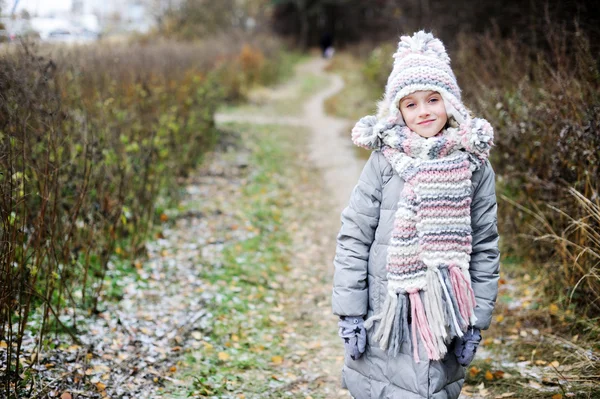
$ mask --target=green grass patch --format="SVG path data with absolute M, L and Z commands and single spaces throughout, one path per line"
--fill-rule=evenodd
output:
M 201 349 L 188 353 L 181 367 L 186 371 L 178 378 L 190 383 L 187 388 L 168 394 L 196 397 L 220 397 L 237 394 L 260 394 L 268 396 L 268 391 L 278 384 L 285 383 L 276 377 L 281 372 L 279 368 L 286 351 L 283 317 L 278 313 L 281 287 L 280 280 L 289 270 L 291 239 L 290 233 L 286 229 L 286 211 L 292 204 L 294 173 L 294 151 L 298 151 L 299 140 L 305 140 L 300 129 L 233 125 L 235 129 L 242 131 L 241 140 L 251 152 L 247 177 L 240 188 L 241 194 L 238 213 L 239 223 L 254 233 L 245 239 L 227 242 L 220 258 L 222 263 L 218 267 L 207 265 L 201 269 L 202 276 L 217 294 L 214 301 L 207 305 L 214 322 L 204 336 Z

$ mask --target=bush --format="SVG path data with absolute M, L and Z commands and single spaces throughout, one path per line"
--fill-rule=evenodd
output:
M 597 234 L 600 228 L 600 219 L 598 214 L 600 163 L 600 72 L 586 36 L 581 31 L 570 32 L 559 25 L 548 24 L 543 49 L 531 48 L 514 39 L 501 39 L 498 33 L 491 32 L 477 38 L 465 36 L 460 37 L 454 64 L 467 103 L 474 105 L 475 111 L 489 120 L 496 130 L 495 168 L 498 172 L 502 231 L 509 239 L 503 241 L 509 253 L 524 259 L 526 264 L 543 265 L 545 290 L 552 299 L 572 298 L 576 300 L 578 312 L 590 315 L 600 315 L 600 278 L 598 274 L 600 247 Z M 523 240 L 524 236 L 534 239 Z
M 278 50 L 275 42 L 266 40 L 260 49 L 254 43 L 222 46 L 222 37 L 202 43 L 159 42 L 149 45 L 138 43 L 69 48 L 33 49 L 27 47 L 0 58 L 0 264 L 2 271 L 0 286 L 0 341 L 6 341 L 9 349 L 5 380 L 19 379 L 19 347 L 32 313 L 41 315 L 38 342 L 40 346 L 49 328 L 60 328 L 76 337 L 75 312 L 97 311 L 109 260 L 116 256 L 131 260 L 142 253 L 144 239 L 162 211 L 155 199 L 177 200 L 178 178 L 190 172 L 217 138 L 213 117 L 216 107 L 226 99 L 240 99 L 249 86 L 275 78 L 280 73 L 267 59 L 277 66 Z M 68 307 L 73 325 L 64 325 L 56 316 Z

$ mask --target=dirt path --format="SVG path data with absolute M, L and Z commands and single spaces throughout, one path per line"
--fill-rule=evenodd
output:
M 331 313 L 330 297 L 333 267 L 332 263 L 341 210 L 346 206 L 350 193 L 357 181 L 364 161 L 357 158 L 346 133 L 351 125 L 351 121 L 325 115 L 323 103 L 329 97 L 343 89 L 344 83 L 340 76 L 324 73 L 327 61 L 316 58 L 298 66 L 295 77 L 300 80 L 307 76 L 315 76 L 326 79 L 327 85 L 304 103 L 301 115 L 262 115 L 256 112 L 250 113 L 217 114 L 217 123 L 235 122 L 300 126 L 306 127 L 310 137 L 305 162 L 319 169 L 322 181 L 314 181 L 307 184 L 322 187 L 319 192 L 322 197 L 312 204 L 316 206 L 293 237 L 294 252 L 301 255 L 295 257 L 291 269 L 293 283 L 285 287 L 290 294 L 284 306 L 288 321 L 293 324 L 293 329 L 297 335 L 295 347 L 289 349 L 292 353 L 307 348 L 318 349 L 318 356 L 305 357 L 293 367 L 312 377 L 305 384 L 310 387 L 307 392 L 316 392 L 326 398 L 349 397 L 347 391 L 340 389 L 340 378 L 343 359 L 343 347 L 336 332 L 336 319 Z M 273 97 L 277 100 L 281 97 L 274 90 Z

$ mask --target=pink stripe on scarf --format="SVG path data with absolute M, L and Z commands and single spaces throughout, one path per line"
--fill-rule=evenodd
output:
M 460 313 L 463 319 L 468 323 L 474 301 L 474 294 L 464 275 L 458 266 L 454 265 L 450 265 L 449 268 L 451 282 L 458 304 Z M 473 302 L 470 301 L 472 297 Z M 471 292 L 464 292 L 469 291 Z
M 421 339 L 425 345 L 428 354 L 428 358 L 432 360 L 439 360 L 439 354 L 434 342 L 434 338 L 429 326 L 425 313 L 424 306 L 420 298 L 418 290 L 412 290 L 409 294 L 411 305 L 411 309 L 413 336 L 413 354 L 415 362 L 419 363 L 420 361 L 418 354 L 416 335 L 416 331 L 418 328 Z

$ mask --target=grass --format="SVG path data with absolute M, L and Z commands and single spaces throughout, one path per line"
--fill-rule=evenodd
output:
M 302 105 L 307 98 L 327 83 L 327 78 L 322 76 L 308 75 L 303 74 L 301 77 L 291 77 L 291 79 L 287 80 L 285 86 L 274 89 L 263 87 L 254 89 L 249 95 L 246 103 L 242 104 L 229 104 L 221 108 L 221 112 L 225 113 L 246 114 L 253 114 L 258 113 L 265 116 L 277 116 L 281 115 L 292 116 L 299 116 L 303 113 Z M 308 58 L 294 53 L 288 57 L 291 57 L 289 70 L 293 72 L 293 66 L 292 61 L 298 65 Z M 275 89 L 279 93 L 281 93 L 275 102 L 270 96 Z
M 200 350 L 190 351 L 180 365 L 186 371 L 177 378 L 187 381 L 186 388 L 167 387 L 168 397 L 243 397 L 254 394 L 267 397 L 295 378 L 280 367 L 286 355 L 287 340 L 291 337 L 281 315 L 282 307 L 278 304 L 282 294 L 283 281 L 289 269 L 291 238 L 286 226 L 289 222 L 287 214 L 294 203 L 294 171 L 290 162 L 301 140 L 305 140 L 300 129 L 262 126 L 231 125 L 242 133 L 241 141 L 251 150 L 249 174 L 244 180 L 238 214 L 239 224 L 254 233 L 245 240 L 227 242 L 219 259 L 223 262 L 218 267 L 205 265 L 202 276 L 218 294 L 217 299 L 208 305 L 214 321 L 210 329 L 203 338 Z
M 376 109 L 376 102 L 383 93 L 384 89 L 383 87 L 378 90 L 375 87 L 365 84 L 365 78 L 362 72 L 363 68 L 362 62 L 351 55 L 347 53 L 341 53 L 334 58 L 329 66 L 329 70 L 338 74 L 344 79 L 345 83 L 344 89 L 335 95 L 326 100 L 325 104 L 325 108 L 328 113 L 351 120 L 356 120 L 366 115 L 375 113 Z

